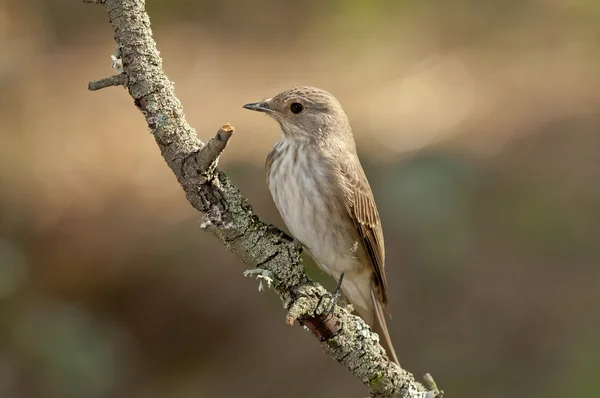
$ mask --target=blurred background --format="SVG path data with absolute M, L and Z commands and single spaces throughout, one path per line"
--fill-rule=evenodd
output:
M 273 0 L 173 1 L 148 0 L 147 4 L 166 71 L 198 136 L 205 141 L 226 121 L 238 129 L 220 163 L 263 219 L 283 227 L 264 182 L 263 161 L 279 134 L 275 122 L 240 107 L 297 85 L 314 85 L 331 91 L 342 103 L 352 123 L 363 164 L 376 196 L 384 226 L 392 319 L 388 324 L 402 364 L 419 377 L 429 371 L 450 397 L 533 397 L 598 396 L 600 365 L 600 2 L 590 0 L 452 1 L 351 0 L 286 2 Z M 365 397 L 363 385 L 324 354 L 311 334 L 284 324 L 285 311 L 273 292 L 257 292 L 257 281 L 242 277 L 243 265 L 199 227 L 200 215 L 190 207 L 126 91 L 118 87 L 89 93 L 86 82 L 112 75 L 110 56 L 115 47 L 105 8 L 70 0 L 0 0 L 0 396 L 13 398 L 304 397 Z M 330 289 L 335 285 L 308 260 L 307 272 Z

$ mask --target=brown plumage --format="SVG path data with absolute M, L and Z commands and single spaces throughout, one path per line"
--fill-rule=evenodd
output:
M 244 105 L 248 109 L 264 112 L 279 122 L 282 134 L 268 156 L 266 162 L 267 183 L 279 212 L 294 237 L 299 240 L 321 268 L 337 280 L 343 271 L 342 292 L 358 313 L 380 337 L 380 341 L 391 359 L 398 363 L 388 331 L 382 307 L 388 308 L 387 285 L 384 269 L 385 259 L 384 242 L 380 219 L 372 192 L 358 158 L 350 125 L 347 117 L 338 101 L 326 91 L 311 87 L 298 87 L 283 92 L 262 102 Z

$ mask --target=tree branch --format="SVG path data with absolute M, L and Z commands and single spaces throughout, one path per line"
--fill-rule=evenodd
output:
M 302 265 L 299 245 L 284 240 L 284 234 L 276 228 L 265 224 L 254 214 L 250 205 L 224 173 L 216 167 L 216 161 L 233 133 L 233 128 L 226 123 L 206 145 L 198 140 L 194 129 L 187 124 L 181 104 L 174 94 L 173 86 L 162 70 L 162 62 L 153 39 L 143 0 L 83 0 L 87 2 L 103 4 L 107 10 L 117 46 L 117 57 L 123 62 L 118 65 L 119 75 L 91 83 L 90 90 L 116 85 L 126 86 L 138 109 L 142 112 L 166 162 L 183 188 L 189 203 L 205 215 L 203 227 L 215 235 L 233 253 L 250 268 L 259 268 L 260 278 L 269 278 L 288 311 L 286 321 L 292 325 L 296 319 L 317 336 L 325 352 L 345 367 L 368 387 L 373 397 L 433 398 L 439 391 L 429 391 L 409 373 L 388 360 L 384 350 L 378 343 L 378 338 L 360 317 L 352 315 L 348 309 L 336 306 L 333 314 L 323 314 L 329 306 L 331 295 L 321 286 L 309 280 Z

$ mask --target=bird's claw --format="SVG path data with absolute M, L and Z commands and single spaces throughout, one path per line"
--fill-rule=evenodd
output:
M 243 274 L 246 277 L 256 275 L 256 278 L 259 282 L 258 290 L 261 291 L 263 290 L 263 280 L 268 285 L 266 286 L 270 288 L 272 284 L 276 282 L 276 277 L 271 271 L 263 269 L 258 268 L 256 269 L 252 269 L 244 271 Z

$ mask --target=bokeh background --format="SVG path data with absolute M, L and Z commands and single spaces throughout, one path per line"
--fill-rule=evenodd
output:
M 263 161 L 279 134 L 275 122 L 240 107 L 298 84 L 326 88 L 340 100 L 352 121 L 359 150 L 383 219 L 393 320 L 388 323 L 402 364 L 418 376 L 430 371 L 450 397 L 535 397 L 598 396 L 600 381 L 600 2 L 592 0 L 449 1 L 353 0 L 287 2 L 273 0 L 173 1 L 148 0 L 148 7 L 166 72 L 174 82 L 188 119 L 204 141 L 227 121 L 238 129 L 220 163 L 265 221 L 283 226 L 264 183 Z M 110 57 L 115 48 L 105 9 L 75 0 L 0 0 L 0 396 L 13 398 L 304 397 L 363 397 L 367 391 L 347 371 L 324 355 L 311 334 L 284 324 L 284 309 L 272 292 L 257 292 L 257 282 L 242 277 L 243 266 L 211 236 L 199 229 L 200 215 L 190 207 L 127 93 L 119 87 L 89 93 L 86 82 L 112 74 Z M 309 274 L 330 288 L 335 284 L 307 261 Z

